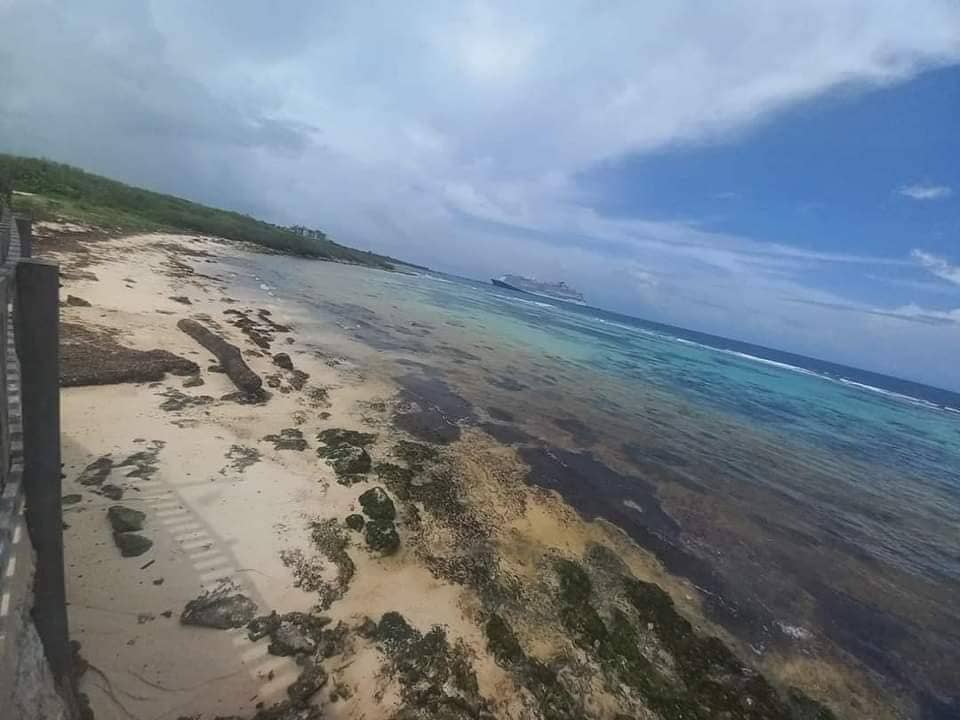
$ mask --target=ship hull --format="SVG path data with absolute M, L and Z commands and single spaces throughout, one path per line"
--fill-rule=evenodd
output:
M 586 306 L 585 302 L 578 299 L 558 297 L 542 293 L 535 292 L 517 287 L 499 279 L 492 278 L 491 282 L 494 286 L 531 296 L 538 297 L 545 299 L 559 301 L 579 305 Z

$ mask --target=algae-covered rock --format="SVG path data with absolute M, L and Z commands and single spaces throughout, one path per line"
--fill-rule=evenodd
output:
M 98 458 L 86 466 L 77 478 L 77 482 L 82 485 L 101 485 L 113 468 L 114 463 L 112 458 L 108 455 Z
M 488 620 L 484 628 L 487 641 L 487 646 L 500 666 L 509 667 L 521 662 L 525 659 L 524 653 L 512 629 L 503 618 L 498 615 L 494 614 Z
M 145 513 L 119 505 L 113 505 L 108 510 L 108 519 L 112 527 L 114 532 L 119 533 L 142 530 L 146 517 Z
M 396 517 L 396 510 L 393 502 L 387 493 L 380 487 L 374 487 L 360 495 L 359 500 L 365 514 L 373 520 L 388 521 L 393 521 Z
M 256 616 L 257 605 L 246 596 L 240 593 L 232 592 L 235 588 L 229 584 L 225 584 L 188 602 L 180 618 L 181 624 L 223 629 L 238 628 L 246 625 Z
M 110 483 L 104 483 L 99 490 L 93 491 L 117 502 L 123 498 L 124 492 L 123 488 Z
M 273 443 L 276 450 L 287 450 L 302 451 L 307 448 L 307 442 L 304 438 L 301 430 L 294 428 L 286 428 L 281 430 L 279 434 L 273 434 L 265 436 L 264 440 Z
M 451 643 L 442 627 L 437 626 L 424 634 L 411 626 L 398 612 L 388 612 L 382 617 L 374 636 L 389 661 L 386 671 L 396 677 L 400 684 L 402 704 L 396 718 L 442 718 L 449 720 L 492 717 L 489 702 L 481 696 L 475 671 L 472 666 L 470 652 L 462 642 Z
M 269 646 L 269 652 L 274 655 L 285 656 L 309 653 L 316 649 L 316 641 L 310 636 L 309 631 L 303 624 L 288 620 L 282 620 L 271 634 L 272 641 Z
M 333 468 L 336 474 L 342 478 L 350 477 L 364 474 L 370 471 L 372 464 L 371 457 L 363 447 L 341 446 L 324 455 L 328 462 Z
M 352 530 L 360 532 L 364 528 L 365 522 L 363 515 L 354 513 L 346 517 L 345 524 Z
M 365 448 L 376 440 L 376 435 L 374 434 L 339 428 L 331 428 L 318 433 L 317 440 L 322 444 L 317 450 L 318 456 L 325 458 L 332 467 L 340 479 L 349 481 L 353 477 L 369 472 L 372 465 L 371 458 Z
M 393 521 L 375 520 L 370 520 L 365 527 L 365 539 L 368 547 L 372 550 L 380 553 L 385 556 L 392 555 L 398 551 L 400 544 L 400 538 Z
M 281 352 L 282 353 L 276 353 L 273 357 L 273 363 L 283 369 L 290 371 L 294 368 L 292 360 L 289 355 L 289 354 Z
M 123 557 L 136 557 L 141 555 L 148 551 L 153 545 L 153 541 L 145 537 L 134 532 L 128 532 L 118 533 L 114 532 L 113 538 Z
M 373 433 L 366 433 L 358 431 L 340 428 L 329 428 L 318 433 L 317 440 L 323 443 L 330 449 L 343 446 L 362 447 L 367 447 L 375 442 L 377 435 Z M 322 451 L 318 450 L 318 454 Z
M 438 458 L 439 452 L 434 446 L 424 443 L 402 440 L 394 446 L 393 454 L 407 464 L 410 469 L 417 470 L 421 470 L 426 465 L 434 461 Z
M 309 661 L 303 668 L 298 679 L 287 688 L 287 693 L 294 705 L 303 705 L 318 691 L 327 683 L 328 676 L 321 664 Z

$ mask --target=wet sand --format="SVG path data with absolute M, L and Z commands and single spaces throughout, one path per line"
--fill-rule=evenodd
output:
M 589 482 L 617 482 L 583 456 L 512 447 L 529 437 L 502 408 L 473 405 L 412 358 L 429 333 L 415 326 L 403 327 L 411 358 L 404 374 L 390 371 L 370 353 L 379 335 L 371 317 L 361 353 L 356 336 L 364 319 L 351 307 L 343 333 L 301 335 L 298 314 L 252 282 L 239 283 L 218 257 L 252 257 L 253 249 L 184 235 L 112 237 L 89 228 L 37 227 L 38 248 L 63 263 L 63 295 L 85 300 L 62 308 L 66 339 L 87 347 L 72 357 L 82 375 L 112 383 L 64 388 L 62 399 L 66 551 L 71 631 L 90 667 L 79 680 L 97 718 L 311 717 L 313 712 L 335 717 L 712 717 L 830 717 L 803 693 L 827 703 L 839 717 L 898 717 L 898 713 L 857 668 L 814 653 L 768 652 L 761 658 L 712 619 L 717 602 L 690 573 L 674 574 L 664 556 L 638 545 L 627 506 L 617 528 L 605 512 L 589 512 Z M 178 319 L 195 318 L 241 349 L 247 364 L 263 378 L 267 399 L 246 403 L 209 353 L 176 327 Z M 184 609 L 206 593 L 207 599 L 244 597 L 227 630 L 183 623 Z M 122 557 L 107 513 L 116 504 L 145 514 L 138 534 L 153 544 L 139 555 Z M 542 431 L 580 446 L 595 443 L 591 428 L 572 415 L 553 419 Z M 516 387 L 516 377 L 478 374 L 465 366 L 464 373 L 505 399 Z M 153 377 L 157 349 L 177 357 L 160 381 Z M 472 349 L 449 346 L 433 349 L 470 366 Z M 97 365 L 98 351 L 133 368 L 128 375 Z M 640 511 L 657 518 L 659 504 L 652 490 Z M 261 617 L 262 634 L 246 627 L 252 616 Z M 662 513 L 660 530 L 669 534 L 671 518 Z M 578 471 L 576 484 L 556 466 Z

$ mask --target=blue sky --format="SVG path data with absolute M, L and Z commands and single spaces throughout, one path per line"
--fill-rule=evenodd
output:
M 319 226 L 341 241 L 479 279 L 513 271 L 572 283 L 598 306 L 960 390 L 960 139 L 960 4 L 954 0 L 796 0 L 792 3 L 588 0 L 560 3 L 543 0 L 389 3 L 229 0 L 87 0 L 6 0 L 0 8 L 0 149 L 55 158 L 139 184 L 286 223 Z

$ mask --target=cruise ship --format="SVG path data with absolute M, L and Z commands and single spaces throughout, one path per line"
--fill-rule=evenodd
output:
M 583 294 L 561 281 L 556 283 L 542 282 L 527 277 L 507 274 L 498 278 L 490 279 L 493 285 L 523 293 L 582 305 L 586 304 Z

